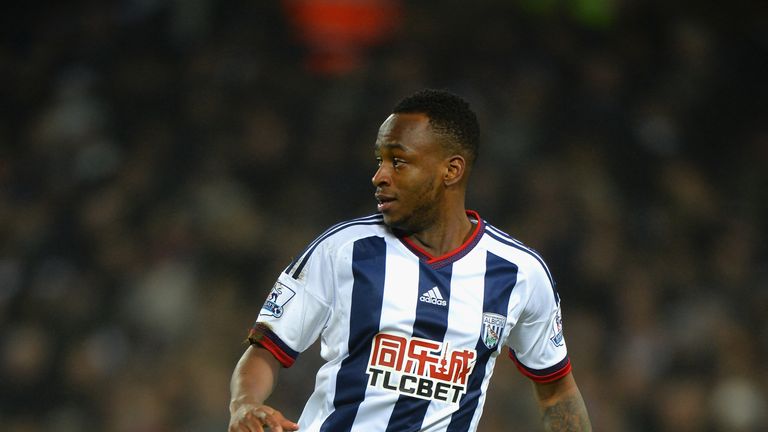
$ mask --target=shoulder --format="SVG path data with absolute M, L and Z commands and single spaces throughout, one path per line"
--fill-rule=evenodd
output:
M 316 238 L 308 247 L 308 249 L 323 243 L 332 243 L 336 244 L 343 243 L 375 235 L 385 235 L 388 231 L 384 223 L 382 215 L 377 213 L 372 215 L 362 217 L 343 221 L 333 225 Z
M 360 239 L 375 236 L 383 237 L 389 233 L 381 214 L 372 215 L 348 220 L 337 223 L 326 230 L 311 242 L 308 245 L 291 263 L 285 270 L 285 274 L 300 274 L 304 267 L 313 256 L 324 255 L 324 251 L 336 250 L 340 250 L 346 245 Z
M 489 252 L 499 256 L 515 264 L 518 268 L 520 272 L 530 275 L 536 275 L 545 279 L 554 287 L 555 283 L 550 271 L 544 259 L 537 251 L 498 228 L 485 221 L 484 232 L 487 241 L 486 248 Z

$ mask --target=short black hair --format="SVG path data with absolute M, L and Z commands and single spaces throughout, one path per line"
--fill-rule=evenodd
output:
M 467 158 L 468 164 L 472 165 L 477 158 L 479 152 L 480 130 L 476 115 L 466 100 L 446 90 L 424 89 L 402 99 L 393 109 L 393 113 L 423 113 L 429 118 L 429 122 L 434 132 L 446 138 L 444 145 L 447 150 L 458 152 Z

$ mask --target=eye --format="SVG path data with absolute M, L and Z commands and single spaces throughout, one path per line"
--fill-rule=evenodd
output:
M 402 159 L 397 158 L 393 159 L 393 166 L 394 168 L 398 168 L 405 164 L 405 161 Z
M 382 159 L 381 157 L 377 157 L 375 158 L 376 162 L 376 165 L 380 167 L 382 163 Z

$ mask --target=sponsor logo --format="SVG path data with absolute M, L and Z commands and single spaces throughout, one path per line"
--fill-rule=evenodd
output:
M 273 286 L 260 312 L 260 315 L 273 316 L 277 318 L 281 317 L 283 314 L 285 305 L 295 296 L 295 292 L 285 285 L 278 281 Z
M 506 323 L 506 318 L 501 315 L 493 313 L 483 313 L 483 319 L 482 324 L 483 326 L 481 334 L 483 342 L 489 349 L 495 349 L 498 345 L 502 333 Z
M 558 347 L 564 345 L 563 327 L 562 322 L 561 310 L 559 305 L 552 323 L 552 335 L 550 339 L 553 344 Z
M 441 401 L 451 404 L 458 404 L 462 396 L 466 394 L 467 380 L 473 369 L 476 358 L 476 351 L 471 349 L 451 350 L 448 342 L 440 342 L 414 337 L 404 337 L 387 333 L 379 333 L 373 338 L 371 354 L 367 370 L 369 386 L 421 399 Z
M 431 289 L 425 292 L 419 297 L 419 301 L 434 304 L 440 306 L 446 306 L 447 302 L 442 296 L 437 286 L 436 286 Z

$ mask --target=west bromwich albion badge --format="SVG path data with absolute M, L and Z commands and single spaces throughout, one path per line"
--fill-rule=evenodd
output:
M 498 344 L 506 322 L 506 318 L 501 315 L 493 313 L 483 313 L 483 318 L 482 339 L 484 344 L 490 349 L 494 349 Z

